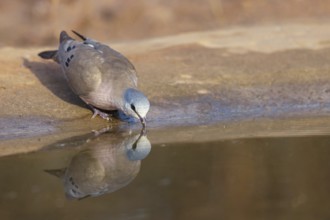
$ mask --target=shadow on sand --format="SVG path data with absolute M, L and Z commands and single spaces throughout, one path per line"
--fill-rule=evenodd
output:
M 42 84 L 44 86 L 49 89 L 52 93 L 61 99 L 67 102 L 84 108 L 89 108 L 78 96 L 76 96 L 70 88 L 66 81 L 59 65 L 55 63 L 51 62 L 40 62 L 30 61 L 27 59 L 23 58 L 23 65 L 31 71 L 38 79 Z

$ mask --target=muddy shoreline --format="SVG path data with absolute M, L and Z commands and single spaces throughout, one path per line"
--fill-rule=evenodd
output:
M 327 122 L 330 115 L 330 53 L 328 36 L 330 36 L 329 25 L 325 24 L 311 25 L 289 24 L 280 27 L 276 25 L 249 27 L 241 27 L 212 31 L 190 33 L 161 38 L 111 45 L 116 49 L 128 56 L 138 71 L 140 88 L 150 98 L 152 105 L 148 118 L 149 139 L 156 144 L 171 142 L 201 141 L 254 136 L 272 136 L 276 134 L 289 135 L 328 133 Z M 111 124 L 99 118 L 91 120 L 91 112 L 83 102 L 71 92 L 62 75 L 60 69 L 56 64 L 39 59 L 36 54 L 46 48 L 17 49 L 13 48 L 2 48 L 0 54 L 2 70 L 0 74 L 1 85 L 0 90 L 1 107 L 0 112 L 0 155 L 7 155 L 22 152 L 34 151 L 59 140 L 82 134 L 108 126 L 116 128 L 139 130 L 139 124 L 129 124 L 114 119 Z M 194 137 L 199 133 L 200 138 Z

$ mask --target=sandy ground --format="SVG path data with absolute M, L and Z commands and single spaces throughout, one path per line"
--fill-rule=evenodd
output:
M 201 130 L 211 127 L 202 138 L 195 138 L 195 142 L 216 139 L 264 135 L 268 136 L 289 134 L 295 135 L 291 128 L 301 134 L 316 133 L 323 134 L 328 132 L 327 119 L 330 114 L 329 72 L 330 66 L 329 45 L 330 29 L 328 23 L 309 25 L 291 23 L 286 25 L 271 25 L 229 28 L 224 30 L 204 31 L 143 40 L 129 43 L 120 43 L 111 45 L 126 55 L 138 69 L 140 89 L 151 99 L 152 107 L 148 116 L 149 138 L 155 143 L 187 140 L 187 136 L 173 128 L 193 125 Z M 68 137 L 96 130 L 110 124 L 99 118 L 91 120 L 91 112 L 82 101 L 73 94 L 66 83 L 57 64 L 39 59 L 37 53 L 47 48 L 20 49 L 7 47 L 1 49 L 0 56 L 2 66 L 0 96 L 1 101 L 0 118 L 2 128 L 0 134 L 1 141 L 0 148 L 3 155 L 40 149 L 44 146 Z M 140 129 L 138 124 L 130 126 L 126 123 L 115 120 L 109 125 L 125 128 Z M 172 128 L 170 136 L 161 135 L 161 129 Z M 269 123 L 268 121 L 277 119 L 281 121 Z M 258 120 L 257 125 L 250 122 Z M 211 131 L 218 128 L 218 132 Z

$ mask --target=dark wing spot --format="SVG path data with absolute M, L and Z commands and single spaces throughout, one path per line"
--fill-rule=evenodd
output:
M 70 66 L 69 65 L 68 62 L 65 62 L 66 67 Z
M 70 57 L 71 60 L 74 56 L 73 53 Z
M 74 45 L 73 44 L 72 49 L 75 49 L 77 47 Z
M 66 51 L 69 52 L 72 48 L 69 46 Z

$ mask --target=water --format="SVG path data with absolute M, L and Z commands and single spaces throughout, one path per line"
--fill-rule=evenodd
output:
M 136 144 L 140 132 L 112 131 L 98 135 L 92 132 L 84 135 L 68 138 L 46 146 L 40 151 L 33 153 L 9 156 L 0 158 L 0 215 L 2 219 L 133 219 L 310 219 L 330 219 L 330 214 L 330 159 L 330 136 L 281 137 L 265 138 L 246 138 L 197 143 L 165 143 L 149 145 L 147 139 L 143 138 L 141 143 Z M 69 196 L 74 185 L 78 185 L 79 196 Z M 141 151 L 134 151 L 134 146 L 141 147 Z

